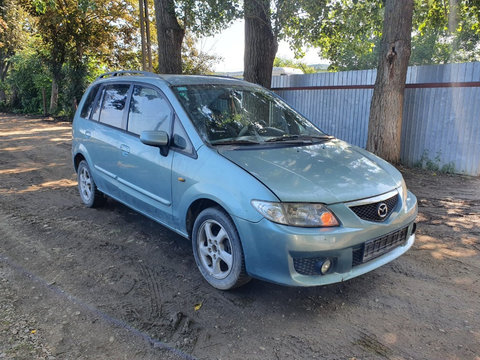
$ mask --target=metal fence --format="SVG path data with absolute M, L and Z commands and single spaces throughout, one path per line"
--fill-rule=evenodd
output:
M 442 65 L 409 67 L 407 75 L 402 128 L 401 153 L 402 162 L 410 166 L 421 165 L 428 168 L 472 175 L 480 175 L 480 63 L 463 63 Z M 362 147 L 366 146 L 370 105 L 377 70 L 366 70 L 332 73 L 323 73 L 272 77 L 272 89 L 327 133 L 351 143 Z

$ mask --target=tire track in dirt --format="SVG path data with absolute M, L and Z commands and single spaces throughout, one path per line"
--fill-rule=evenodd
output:
M 473 360 L 479 352 L 480 320 L 476 316 L 480 311 L 478 300 L 480 273 L 471 266 L 480 263 L 479 255 L 475 248 L 478 229 L 468 227 L 477 220 L 480 182 L 464 177 L 436 177 L 413 170 L 404 170 L 407 180 L 421 201 L 420 211 L 423 215 L 414 248 L 397 260 L 373 272 L 347 282 L 320 288 L 300 289 L 282 287 L 255 280 L 242 288 L 226 293 L 211 289 L 198 274 L 188 241 L 112 200 L 101 210 L 86 209 L 82 206 L 75 185 L 39 187 L 23 193 L 13 191 L 0 195 L 0 250 L 46 280 L 109 315 L 145 332 L 149 336 L 203 359 L 219 358 L 226 359 L 420 359 L 456 358 Z M 36 149 L 12 154 L 0 150 L 0 170 L 9 170 L 23 163 L 40 168 L 36 183 L 74 178 L 69 152 L 64 142 L 54 143 L 31 139 L 17 140 L 12 135 L 8 141 L 0 136 L 0 147 L 34 145 Z M 84 334 L 100 320 L 79 321 L 73 314 L 62 327 L 68 334 L 82 333 L 78 340 L 83 343 L 93 341 Z M 15 175 L 0 172 L 0 188 L 9 190 L 12 185 L 20 190 L 27 188 L 31 180 L 29 172 Z M 116 360 L 108 337 L 99 335 L 102 345 L 93 350 L 83 346 L 84 358 L 95 358 L 99 354 Z M 27 132 L 38 124 L 47 135 L 46 127 L 57 125 L 19 119 L 17 125 Z M 438 224 L 448 215 L 460 224 L 455 227 Z M 46 316 L 47 312 L 33 302 L 29 305 L 41 316 Z M 77 349 L 75 344 L 64 339 L 62 350 Z M 458 254 L 440 252 L 453 247 L 458 247 Z M 0 116 L 0 130 L 9 131 L 11 125 L 3 124 Z M 8 241 L 4 239 L 6 230 L 11 231 Z M 68 129 L 59 131 L 67 137 Z M 466 250 L 476 251 L 466 257 Z M 75 327 L 82 323 L 83 332 Z

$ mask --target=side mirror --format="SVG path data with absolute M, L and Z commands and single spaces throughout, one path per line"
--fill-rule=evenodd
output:
M 167 146 L 169 141 L 169 137 L 167 133 L 164 131 L 142 131 L 140 135 L 140 141 L 145 144 L 148 145 L 158 147 L 162 147 Z

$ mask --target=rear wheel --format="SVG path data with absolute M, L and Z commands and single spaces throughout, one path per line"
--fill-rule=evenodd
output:
M 86 161 L 82 160 L 79 164 L 77 172 L 78 186 L 80 196 L 84 204 L 88 207 L 99 207 L 105 204 L 106 199 L 103 193 L 98 190 L 94 181 L 91 175 L 90 169 Z
M 193 251 L 196 263 L 203 277 L 214 287 L 222 290 L 226 290 L 241 286 L 249 281 L 250 277 L 246 274 L 242 246 L 236 229 L 231 219 L 224 211 L 219 208 L 207 208 L 200 213 L 196 219 L 193 227 L 192 240 Z

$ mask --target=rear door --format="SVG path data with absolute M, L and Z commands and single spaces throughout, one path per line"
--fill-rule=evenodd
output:
M 117 180 L 118 174 L 118 163 L 121 143 L 119 139 L 120 134 L 125 133 L 127 116 L 126 109 L 127 101 L 130 95 L 130 91 L 131 85 L 127 83 L 106 84 L 101 90 L 95 107 L 92 112 L 91 120 L 98 121 L 91 134 L 91 147 L 89 153 L 96 176 L 95 181 L 101 190 L 114 197 L 118 197 L 119 193 Z
M 122 199 L 130 206 L 141 212 L 151 216 L 165 224 L 170 224 L 172 215 L 171 172 L 173 152 L 169 151 L 166 155 L 162 155 L 159 148 L 143 144 L 139 137 L 142 131 L 150 130 L 165 131 L 170 135 L 172 131 L 172 121 L 174 112 L 169 103 L 161 91 L 154 87 L 148 85 L 136 84 L 133 88 L 128 114 L 127 131 L 118 138 L 121 151 L 118 163 L 118 180 L 122 185 L 123 190 Z

